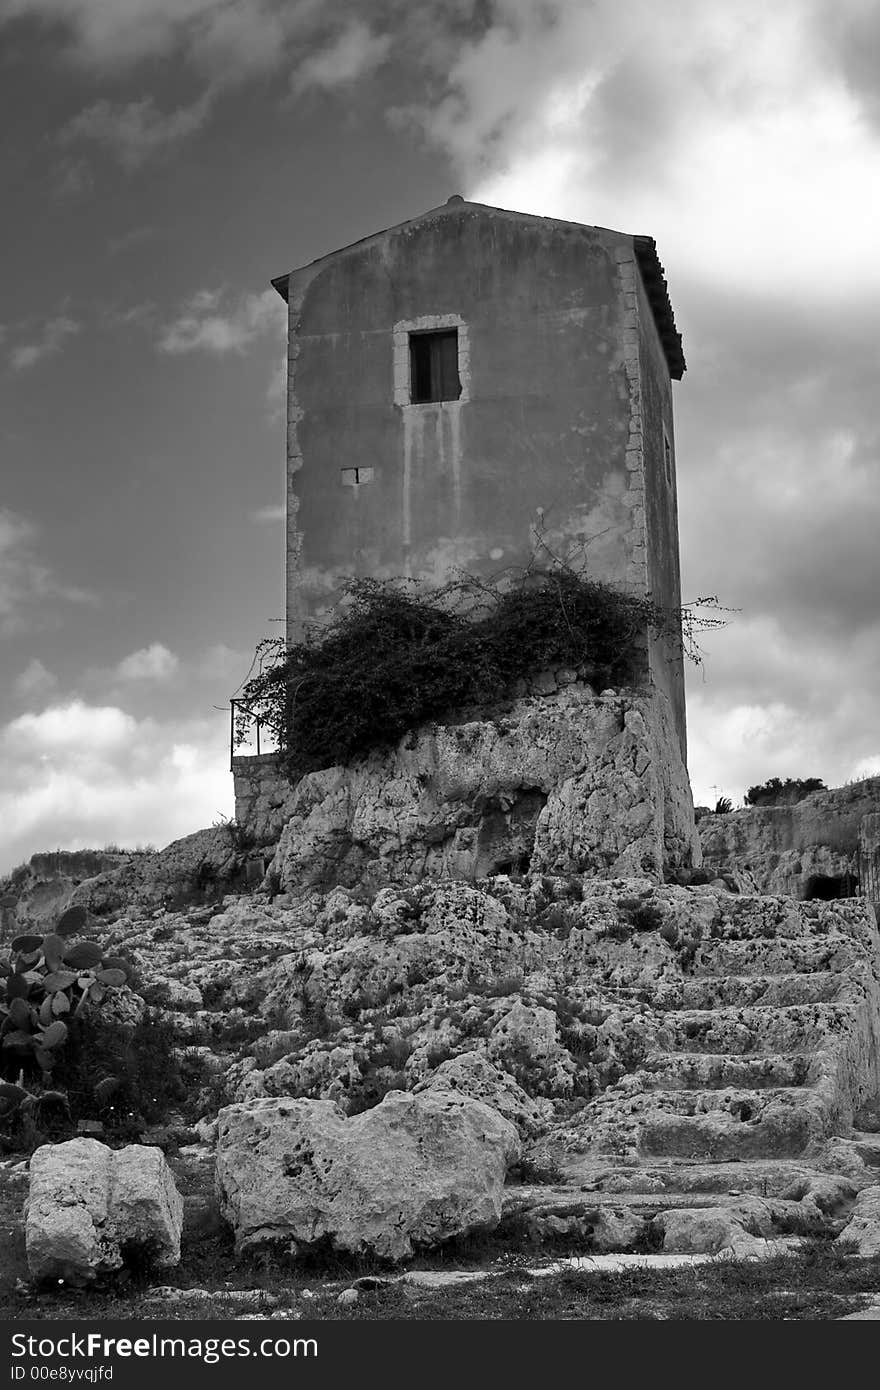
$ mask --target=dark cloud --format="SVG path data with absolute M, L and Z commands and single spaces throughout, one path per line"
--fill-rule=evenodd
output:
M 824 309 L 734 301 L 708 294 L 692 302 L 688 354 L 692 367 L 678 391 L 678 444 L 683 566 L 688 589 L 723 593 L 724 602 L 743 607 L 750 617 L 771 614 L 800 632 L 853 635 L 874 623 L 880 582 L 880 551 L 876 543 L 880 519 L 880 402 L 876 390 L 877 356 L 874 325 L 866 315 L 829 316 Z
M 831 0 L 820 8 L 818 15 L 818 32 L 827 45 L 830 63 L 837 66 L 853 96 L 857 99 L 867 119 L 880 131 L 880 84 L 877 77 L 880 72 L 880 11 L 873 0 L 850 0 L 845 5 Z

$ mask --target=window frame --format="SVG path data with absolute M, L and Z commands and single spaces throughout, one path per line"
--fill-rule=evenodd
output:
M 470 399 L 470 350 L 468 326 L 459 314 L 429 314 L 394 322 L 392 334 L 393 401 L 396 406 L 416 411 L 428 409 L 455 409 Z M 457 361 L 460 392 L 459 397 L 428 401 L 413 400 L 412 385 L 411 336 L 451 331 L 457 330 Z

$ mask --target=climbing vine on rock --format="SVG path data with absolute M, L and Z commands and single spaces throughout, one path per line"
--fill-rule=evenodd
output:
M 239 703 L 260 719 L 276 740 L 292 781 L 309 771 L 341 763 L 393 743 L 423 722 L 448 718 L 461 711 L 482 711 L 509 697 L 518 682 L 548 668 L 568 668 L 598 688 L 639 686 L 644 679 L 646 639 L 649 633 L 665 637 L 698 663 L 701 658 L 694 636 L 697 628 L 722 626 L 722 620 L 696 610 L 717 605 L 712 597 L 678 609 L 663 609 L 649 597 L 630 594 L 562 566 L 549 571 L 526 572 L 516 583 L 504 585 L 465 575 L 439 589 L 424 590 L 414 581 L 351 580 L 328 622 L 288 649 L 281 639 L 267 639 L 256 650 L 260 671 L 243 688 Z M 241 712 L 237 735 L 240 743 L 247 737 L 248 716 Z

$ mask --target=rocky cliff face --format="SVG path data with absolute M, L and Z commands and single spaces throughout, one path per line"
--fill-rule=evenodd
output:
M 124 852 L 110 852 L 93 850 L 59 851 L 34 854 L 28 862 L 0 881 L 0 939 L 25 929 L 48 930 L 69 904 L 75 890 L 83 883 L 102 875 L 112 874 L 141 856 Z
M 845 787 L 818 792 L 793 805 L 773 807 L 751 807 L 721 815 L 704 815 L 697 824 L 705 868 L 710 872 L 723 869 L 748 876 L 760 893 L 787 894 L 800 899 L 816 896 L 844 896 L 856 892 L 860 876 L 859 855 L 860 826 L 880 809 L 880 778 L 876 777 Z
M 467 879 L 525 869 L 608 878 L 630 875 L 661 882 L 665 871 L 700 863 L 690 790 L 667 703 L 663 695 L 595 694 L 586 687 L 574 686 L 547 696 L 522 698 L 500 717 L 446 726 L 426 726 L 403 739 L 393 751 L 308 775 L 295 786 L 284 809 L 286 821 L 270 872 L 288 894 L 318 887 L 415 883 L 426 877 Z
M 161 908 L 213 901 L 233 888 L 245 886 L 248 852 L 235 826 L 220 825 L 182 838 L 157 851 L 114 852 L 70 851 L 38 854 L 0 882 L 0 942 L 24 930 L 48 931 L 68 906 L 80 904 L 101 917 L 132 908 Z

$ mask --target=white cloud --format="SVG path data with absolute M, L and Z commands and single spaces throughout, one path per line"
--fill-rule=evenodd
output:
M 314 25 L 325 23 L 327 13 L 333 10 L 333 0 L 264 0 L 227 0 L 222 7 L 216 6 L 199 27 L 194 61 L 217 78 L 246 77 L 270 71 L 283 62 L 291 44 L 306 42 Z
M 683 0 L 673 6 L 638 0 L 622 7 L 617 0 L 556 0 L 540 7 L 529 0 L 497 0 L 490 27 L 463 42 L 449 68 L 444 97 L 409 108 L 408 115 L 457 162 L 473 200 L 656 236 L 663 257 L 693 274 L 732 286 L 746 284 L 779 295 L 795 285 L 820 299 L 842 286 L 854 293 L 878 282 L 876 201 L 877 129 L 864 117 L 865 95 L 854 88 L 828 35 L 823 6 L 796 0 L 741 0 L 734 6 Z M 843 26 L 863 9 L 860 0 L 840 0 Z
M 146 224 L 140 226 L 136 226 L 117 237 L 111 237 L 108 242 L 108 246 L 111 253 L 116 254 L 155 239 L 161 234 L 155 226 Z
M 287 352 L 286 345 L 271 375 L 266 392 L 266 398 L 270 405 L 272 418 L 281 418 L 286 399 L 288 376 Z
M 228 772 L 228 715 L 221 714 L 209 719 L 160 722 L 150 718 L 137 720 L 119 706 L 95 706 L 76 700 L 38 713 L 28 713 L 9 723 L 0 733 L 5 775 L 0 790 L 0 873 L 38 850 L 57 847 L 80 848 L 115 842 L 132 845 L 147 842 L 164 845 L 172 839 L 204 827 L 232 809 L 232 780 Z
M 53 706 L 40 713 L 26 713 L 13 720 L 2 734 L 8 748 L 18 743 L 29 748 L 36 757 L 50 757 L 60 752 L 66 757 L 86 762 L 129 744 L 136 729 L 136 720 L 115 706 L 95 707 L 75 699 L 65 705 Z
M 308 32 L 313 25 L 326 23 L 325 14 L 343 7 L 330 0 L 7 0 L 0 21 L 27 16 L 56 23 L 69 43 L 68 53 L 79 62 L 103 68 L 115 68 L 157 58 L 181 54 L 202 69 L 223 77 L 262 72 L 281 63 L 286 46 Z
M 222 7 L 226 0 L 6 0 L 6 19 L 27 16 L 57 22 L 72 37 L 74 54 L 84 61 L 101 64 L 115 64 L 136 61 L 170 52 L 186 35 L 195 21 Z
M 839 625 L 834 633 L 818 632 L 809 621 L 796 625 L 771 614 L 731 615 L 729 627 L 703 637 L 704 668 L 687 670 L 688 765 L 697 804 L 712 804 L 722 793 L 740 801 L 748 786 L 762 783 L 772 776 L 800 778 L 818 776 L 834 787 L 865 773 L 874 749 L 880 747 L 880 713 L 874 693 L 880 682 L 880 622 L 857 632 Z
M 0 635 L 10 635 L 45 619 L 46 606 L 56 601 L 92 604 L 97 602 L 96 596 L 85 590 L 61 583 L 39 556 L 37 549 L 38 529 L 30 520 L 7 509 L 0 508 Z
M 154 643 L 149 646 L 138 650 L 121 660 L 115 670 L 116 677 L 124 681 L 146 681 L 163 682 L 169 680 L 179 668 L 179 659 L 167 647 L 160 643 Z
M 221 290 L 200 290 L 185 302 L 179 315 L 162 329 L 158 342 L 159 351 L 173 355 L 202 351 L 220 355 L 231 352 L 241 353 L 266 333 L 277 337 L 286 333 L 286 306 L 273 288 L 257 293 L 248 293 L 233 299 Z
M 76 198 L 90 191 L 94 182 L 91 170 L 86 160 L 80 158 L 65 156 L 52 169 L 49 178 L 49 189 L 51 197 L 60 201 Z
M 349 85 L 373 73 L 387 59 L 391 46 L 391 36 L 374 34 L 368 26 L 360 20 L 352 20 L 328 46 L 312 54 L 300 63 L 292 76 L 291 84 L 294 91 L 301 92 L 314 88 L 329 90 Z
M 69 316 L 61 315 L 48 320 L 42 327 L 36 339 L 28 343 L 22 344 L 12 349 L 9 360 L 12 367 L 16 370 L 25 370 L 33 367 L 46 358 L 60 352 L 66 341 L 80 331 L 80 325 Z
M 213 93 L 207 90 L 193 103 L 169 112 L 158 111 L 151 96 L 122 105 L 116 105 L 104 99 L 81 111 L 64 126 L 58 136 L 59 144 L 66 145 L 84 140 L 104 145 L 127 170 L 135 170 L 152 158 L 166 152 L 181 141 L 191 136 L 203 127 L 211 111 Z
M 26 699 L 32 699 L 45 695 L 57 685 L 57 677 L 37 658 L 33 658 L 15 679 L 14 686 L 17 694 Z

